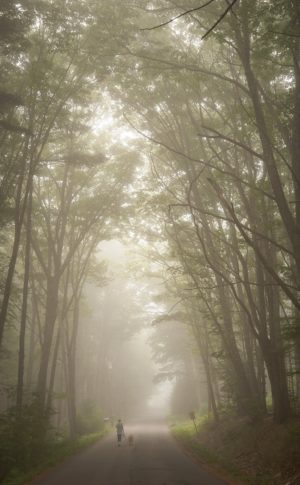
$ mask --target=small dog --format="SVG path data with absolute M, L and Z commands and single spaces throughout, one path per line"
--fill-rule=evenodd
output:
M 128 438 L 128 442 L 129 446 L 133 446 L 134 443 L 134 439 L 133 435 L 129 435 Z

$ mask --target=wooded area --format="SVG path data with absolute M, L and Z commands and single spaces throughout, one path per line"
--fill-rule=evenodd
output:
M 0 10 L 1 73 L 0 112 L 1 309 L 0 313 L 1 477 L 17 462 L 29 463 L 40 454 L 54 429 L 66 429 L 72 438 L 103 425 L 96 416 L 93 423 L 85 423 L 97 410 L 114 415 L 124 410 L 113 403 L 118 393 L 109 390 L 114 377 L 126 382 L 126 354 L 116 368 L 111 364 L 119 346 L 147 323 L 153 332 L 152 345 L 155 361 L 165 366 L 158 379 L 174 379 L 175 403 L 184 379 L 205 380 L 208 411 L 217 423 L 226 408 L 257 421 L 272 412 L 274 423 L 282 423 L 299 412 L 300 390 L 300 3 L 296 0 L 248 0 L 228 1 L 166 0 L 82 0 L 2 0 Z M 109 285 L 108 269 L 99 256 L 99 243 L 116 239 L 143 249 L 147 261 L 130 270 L 132 278 L 159 281 L 159 288 L 137 301 L 130 285 Z M 95 294 L 90 303 L 100 298 L 103 311 L 97 324 L 87 309 L 88 294 Z M 150 372 L 146 362 L 143 370 L 130 369 L 129 376 L 141 383 L 141 397 L 150 394 L 142 372 Z M 146 313 L 150 299 L 166 306 L 153 318 Z M 88 401 L 86 415 L 80 419 L 79 407 Z M 129 390 L 127 407 L 132 408 L 136 398 Z M 115 318 L 110 312 L 115 305 L 118 309 Z

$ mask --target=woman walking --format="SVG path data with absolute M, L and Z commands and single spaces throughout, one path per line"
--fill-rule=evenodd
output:
M 124 435 L 125 437 L 124 428 L 121 419 L 119 419 L 116 425 L 117 437 L 118 446 L 121 446 L 122 435 Z

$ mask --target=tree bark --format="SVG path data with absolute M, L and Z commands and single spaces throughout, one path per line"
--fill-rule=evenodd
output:
M 19 340 L 18 374 L 17 381 L 16 407 L 18 415 L 22 413 L 23 397 L 24 377 L 25 355 L 25 343 L 27 319 L 28 294 L 29 290 L 30 262 L 31 245 L 32 215 L 32 203 L 33 175 L 32 171 L 29 175 L 28 192 L 28 204 L 26 214 L 27 214 L 26 221 L 26 232 L 25 255 L 24 277 L 23 288 L 23 294 Z
M 46 310 L 44 330 L 44 336 L 43 345 L 41 351 L 41 358 L 37 386 L 37 395 L 41 408 L 44 408 L 46 401 L 47 384 L 48 370 L 51 350 L 57 313 L 59 288 L 59 278 L 56 274 L 55 276 L 48 275 L 47 280 L 47 293 Z

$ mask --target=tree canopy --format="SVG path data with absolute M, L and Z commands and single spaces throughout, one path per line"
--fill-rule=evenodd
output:
M 114 402 L 116 382 L 125 382 L 124 362 L 132 338 L 147 327 L 156 368 L 155 372 L 149 359 L 138 371 L 133 364 L 142 351 L 131 351 L 128 382 L 136 380 L 138 389 L 127 393 L 124 408 L 133 407 L 132 393 L 141 393 L 137 407 L 150 396 L 152 373 L 157 381 L 168 379 L 174 383 L 173 406 L 179 412 L 203 402 L 217 423 L 225 406 L 255 421 L 271 412 L 275 423 L 282 423 L 299 410 L 300 388 L 300 4 L 295 0 L 234 0 L 186 1 L 183 7 L 173 0 L 78 1 L 6 0 L 0 6 L 1 85 L 0 90 L 0 261 L 1 273 L 0 344 L 1 402 L 3 437 L 22 429 L 18 443 L 3 451 L 3 477 L 20 456 L 25 445 L 29 449 L 26 460 L 32 460 L 39 445 L 46 442 L 51 422 L 61 430 L 66 424 L 73 439 L 84 427 L 81 407 L 97 406 L 110 415 L 120 411 Z M 111 273 L 101 256 L 101 243 L 118 240 L 131 251 L 125 275 Z M 98 320 L 88 312 L 97 303 L 101 316 Z M 188 404 L 180 397 L 186 393 L 190 396 Z M 29 422 L 33 430 L 27 440 Z

